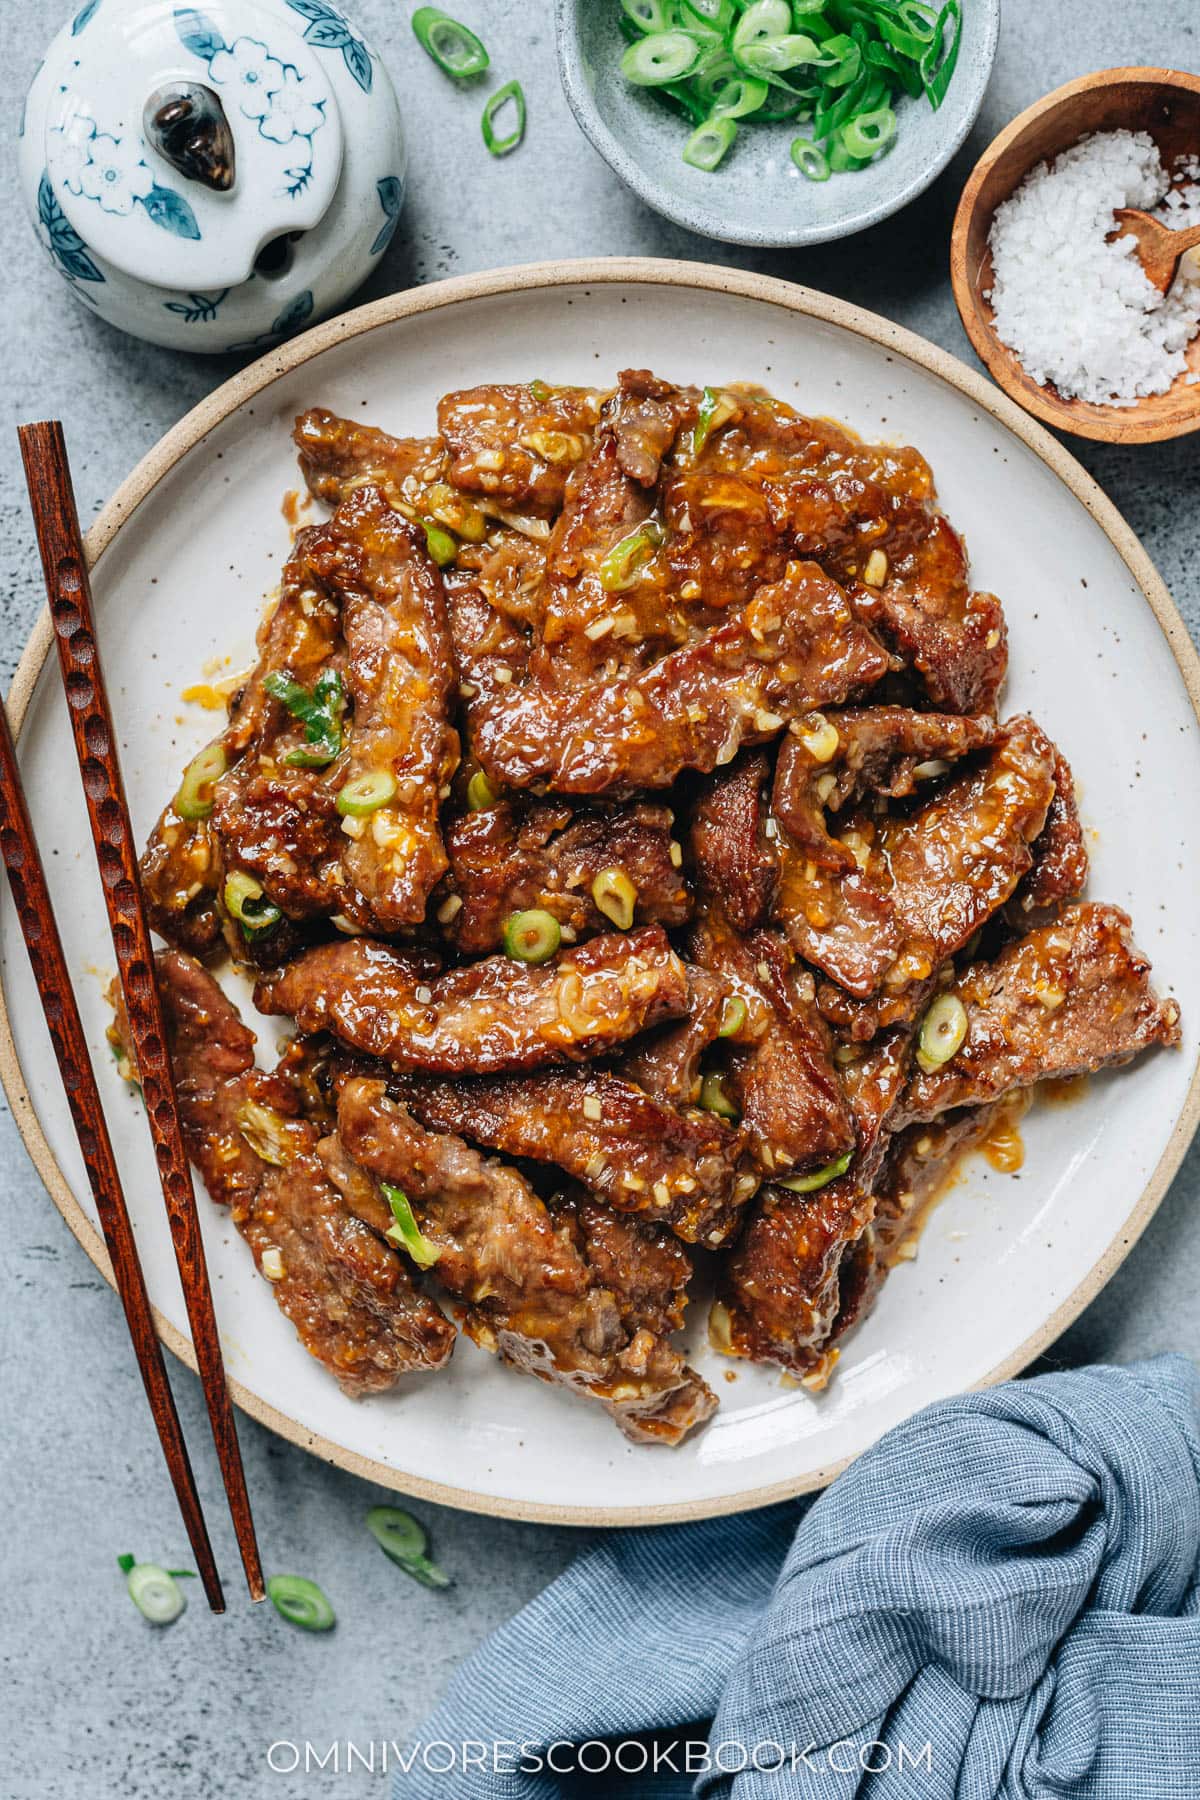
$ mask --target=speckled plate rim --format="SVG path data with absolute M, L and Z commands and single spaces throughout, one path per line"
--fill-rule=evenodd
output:
M 994 66 L 1001 21 L 1001 0 L 983 0 L 986 10 L 983 42 L 976 75 L 977 91 L 957 125 L 947 135 L 937 151 L 908 184 L 863 210 L 824 226 L 798 226 L 790 231 L 763 232 L 728 223 L 717 209 L 675 200 L 653 181 L 604 120 L 587 83 L 578 39 L 571 13 L 578 0 L 555 0 L 554 24 L 560 81 L 574 118 L 599 155 L 640 200 L 661 215 L 695 233 L 747 248 L 799 248 L 844 238 L 878 224 L 918 198 L 937 179 L 966 140 L 980 112 Z
M 703 264 L 643 257 L 544 262 L 459 277 L 369 303 L 310 330 L 239 372 L 193 409 L 151 449 L 104 507 L 85 539 L 89 567 L 94 567 L 145 498 L 208 433 L 273 382 L 325 351 L 391 323 L 465 302 L 544 289 L 628 283 L 683 288 L 756 300 L 845 329 L 933 374 L 993 416 L 1046 464 L 1088 511 L 1117 551 L 1150 607 L 1178 667 L 1200 728 L 1200 658 L 1163 580 L 1117 508 L 1069 452 L 996 387 L 943 350 L 887 319 L 813 290 L 774 278 Z M 405 1474 L 308 1430 L 231 1378 L 232 1398 L 249 1416 L 299 1447 L 368 1481 L 423 1499 L 474 1512 L 528 1521 L 592 1527 L 623 1527 L 681 1522 L 758 1508 L 825 1486 L 853 1459 L 848 1457 L 800 1477 L 713 1499 L 632 1509 L 523 1503 Z M 1080 1283 L 1035 1332 L 972 1387 L 983 1389 L 1018 1375 L 1071 1323 L 1114 1274 L 1155 1213 L 1200 1121 L 1200 1060 L 1173 1129 L 1150 1177 L 1119 1231 Z M 47 1142 L 29 1095 L 13 1039 L 5 993 L 0 989 L 0 1078 L 26 1147 L 58 1211 L 99 1272 L 115 1286 L 101 1235 L 80 1207 Z M 54 640 L 48 610 L 42 611 L 22 656 L 6 703 L 16 738 Z M 155 1309 L 156 1327 L 165 1346 L 195 1371 L 192 1343 Z

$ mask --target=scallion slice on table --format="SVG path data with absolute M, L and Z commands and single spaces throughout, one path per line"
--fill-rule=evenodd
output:
M 130 1597 L 141 1614 L 152 1624 L 163 1626 L 173 1623 L 186 1609 L 186 1598 L 172 1574 L 158 1565 L 133 1562 L 126 1572 L 126 1584 Z M 124 1566 L 126 1558 L 119 1558 L 120 1563 Z
M 268 1595 L 280 1616 L 300 1629 L 312 1632 L 330 1631 L 336 1621 L 335 1613 L 327 1597 L 317 1584 L 306 1578 L 289 1574 L 271 1575 L 266 1584 Z
M 412 28 L 421 46 L 442 71 L 457 80 L 465 80 L 485 72 L 490 65 L 490 59 L 485 46 L 475 33 L 455 18 L 434 7 L 420 7 L 412 17 Z
M 921 0 L 609 0 L 619 8 L 619 24 L 627 43 L 620 65 L 628 81 L 659 96 L 688 119 L 692 128 L 681 149 L 685 162 L 708 173 L 719 168 L 733 147 L 742 127 L 795 119 L 812 124 L 792 146 L 792 162 L 811 181 L 826 181 L 831 173 L 864 168 L 887 151 L 897 135 L 896 99 L 925 97 L 936 110 L 943 102 L 957 62 L 962 29 L 962 0 L 945 0 L 939 10 Z
M 523 90 L 519 81 L 512 80 L 494 92 L 489 98 L 484 108 L 481 123 L 482 134 L 489 153 L 496 157 L 502 157 L 514 151 L 522 141 L 525 133 L 527 112 Z M 514 110 L 514 123 L 506 135 L 497 135 L 495 120 L 504 108 L 511 105 Z
M 432 1267 L 441 1256 L 441 1249 L 424 1237 L 418 1226 L 409 1201 L 402 1189 L 385 1182 L 380 1183 L 392 1213 L 394 1222 L 384 1235 L 397 1247 L 404 1251 L 417 1266 L 424 1269 Z
M 366 1516 L 367 1529 L 388 1558 L 412 1577 L 429 1588 L 444 1589 L 452 1585 L 452 1578 L 427 1556 L 428 1541 L 424 1530 L 417 1520 L 401 1509 L 389 1506 L 380 1506 L 371 1509 Z

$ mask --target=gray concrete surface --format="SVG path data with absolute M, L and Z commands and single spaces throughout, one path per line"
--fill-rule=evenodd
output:
M 439 1554 L 460 1579 L 449 1595 L 426 1595 L 383 1564 L 358 1525 L 375 1492 L 245 1422 L 242 1435 L 260 1526 L 274 1565 L 318 1574 L 336 1600 L 341 1621 L 335 1639 L 307 1638 L 240 1600 L 194 1379 L 172 1371 L 234 1603 L 227 1619 L 212 1622 L 198 1597 L 179 1626 L 162 1634 L 142 1625 L 120 1593 L 112 1558 L 119 1552 L 186 1558 L 116 1304 L 47 1200 L 6 1111 L 0 1119 L 1 1368 L 0 1792 L 10 1800 L 88 1799 L 384 1793 L 385 1782 L 364 1772 L 287 1777 L 267 1771 L 265 1749 L 273 1740 L 398 1739 L 428 1708 L 459 1657 L 567 1564 L 581 1534 L 495 1522 L 424 1506 Z M 854 240 L 802 253 L 750 255 L 695 239 L 659 220 L 623 189 L 577 131 L 557 87 L 549 0 L 461 0 L 453 8 L 482 29 L 498 70 L 522 76 L 531 108 L 527 145 L 506 164 L 490 164 L 477 138 L 475 98 L 452 93 L 412 48 L 407 0 L 354 0 L 352 10 L 387 59 L 406 109 L 412 157 L 410 196 L 399 235 L 363 298 L 464 271 L 558 255 L 641 253 L 742 263 L 808 283 L 889 315 L 971 361 L 946 280 L 948 235 L 955 200 L 973 159 L 1006 120 L 1053 85 L 1090 69 L 1124 63 L 1200 66 L 1200 20 L 1194 0 L 1007 0 L 998 62 L 982 116 L 965 151 L 933 190 L 902 216 Z M 112 332 L 71 301 L 46 263 L 18 206 L 13 139 L 21 95 L 65 9 L 65 0 L 0 0 L 3 35 L 3 430 L 0 434 L 0 676 L 7 681 L 41 600 L 11 424 L 20 418 L 60 414 L 73 447 L 81 511 L 88 517 L 161 433 L 235 366 L 155 350 Z M 1124 1359 L 1170 1347 L 1200 1355 L 1200 1155 L 1193 1153 L 1147 1235 L 1108 1289 L 1055 1349 L 1055 1360 Z M 1197 439 L 1125 451 L 1074 446 L 1141 535 L 1195 631 L 1200 630 Z

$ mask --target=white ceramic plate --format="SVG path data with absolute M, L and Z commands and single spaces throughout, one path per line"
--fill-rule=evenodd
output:
M 1168 596 L 1128 529 L 1078 465 L 999 393 L 942 353 L 888 323 L 792 285 L 700 266 L 645 262 L 555 265 L 450 282 L 381 302 L 319 328 L 235 378 L 163 441 L 110 504 L 90 535 L 100 633 L 139 839 L 214 720 L 179 698 L 214 656 L 247 661 L 259 608 L 289 547 L 280 497 L 298 482 L 287 429 L 299 409 L 317 402 L 405 433 L 428 431 L 442 390 L 486 379 L 604 381 L 632 362 L 682 380 L 754 378 L 809 412 L 834 414 L 865 434 L 914 442 L 932 461 L 945 509 L 970 543 L 974 581 L 1004 597 L 1013 656 L 1005 708 L 1032 710 L 1063 746 L 1079 778 L 1093 861 L 1091 892 L 1128 907 L 1162 984 L 1182 1001 L 1186 1044 L 1092 1085 L 1074 1105 L 1035 1109 L 1026 1125 L 1027 1159 L 1019 1178 L 996 1176 L 975 1160 L 931 1219 L 916 1261 L 897 1270 L 822 1397 L 782 1387 L 777 1374 L 723 1361 L 703 1346 L 703 1320 L 694 1319 L 695 1361 L 720 1394 L 721 1413 L 695 1440 L 674 1451 L 628 1446 L 601 1410 L 499 1366 L 464 1340 L 447 1373 L 356 1404 L 304 1353 L 226 1218 L 200 1199 L 228 1367 L 242 1405 L 293 1440 L 385 1484 L 483 1511 L 585 1523 L 628 1523 L 698 1516 L 762 1503 L 821 1483 L 888 1428 L 930 1400 L 1014 1373 L 1060 1330 L 1111 1274 L 1159 1201 L 1196 1122 L 1200 960 L 1200 747 L 1197 658 Z M 23 770 L 110 1115 L 151 1292 L 169 1345 L 190 1360 L 181 1299 L 141 1110 L 123 1091 L 104 1044 L 103 976 L 112 959 L 64 713 L 44 620 L 27 651 L 14 690 Z M 0 1060 L 13 1110 L 52 1195 L 96 1265 L 108 1271 L 56 1070 L 7 892 L 0 927 L 8 1033 Z M 268 1053 L 281 1026 L 264 1022 Z

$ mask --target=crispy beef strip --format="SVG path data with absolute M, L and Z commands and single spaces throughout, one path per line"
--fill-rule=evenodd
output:
M 611 930 L 612 922 L 595 904 L 592 883 L 603 871 L 620 870 L 636 889 L 635 921 L 674 927 L 687 922 L 692 902 L 680 869 L 681 849 L 672 836 L 673 815 L 668 808 L 646 804 L 579 810 L 553 801 L 537 802 L 526 809 L 502 802 L 457 818 L 445 828 L 450 874 L 435 900 L 435 912 L 444 919 L 445 935 L 462 954 L 486 954 L 500 946 L 505 922 L 513 912 L 533 908 L 549 911 L 566 931 L 577 936 Z
M 1179 1006 L 1173 999 L 1159 1000 L 1150 984 L 1150 963 L 1133 944 L 1129 916 L 1114 906 L 1088 903 L 1066 908 L 1058 918 L 1005 946 L 993 962 L 973 963 L 950 989 L 967 1011 L 967 1034 L 959 1051 L 939 1069 L 915 1069 L 900 1110 L 904 1123 L 926 1122 L 952 1109 L 983 1104 L 1047 1078 L 1063 1078 L 1127 1062 L 1152 1044 L 1176 1045 L 1180 1040 Z
M 301 1114 L 298 1088 L 282 1069 L 270 1074 L 253 1067 L 254 1036 L 209 973 L 190 957 L 169 950 L 156 959 L 186 1146 L 214 1201 L 231 1206 L 231 1217 L 263 1270 L 264 1252 L 277 1251 L 281 1272 L 268 1274 L 277 1304 L 294 1325 L 306 1349 L 334 1374 L 347 1394 L 358 1395 L 387 1389 L 405 1372 L 438 1368 L 451 1353 L 455 1330 L 436 1305 L 415 1287 L 405 1261 L 351 1212 L 325 1174 L 319 1153 L 322 1125 Z M 118 1005 L 113 1040 L 127 1047 L 128 1025 Z
M 846 700 L 883 677 L 890 663 L 873 636 L 854 619 L 843 592 L 813 564 L 794 563 L 778 585 L 760 590 L 743 612 L 693 645 L 666 655 L 641 674 L 560 693 L 535 680 L 496 687 L 470 706 L 470 737 L 476 755 L 494 781 L 521 789 L 541 780 L 558 792 L 611 795 L 670 785 L 685 768 L 708 772 L 732 760 L 740 746 L 761 743 L 775 736 L 789 717 Z
M 620 375 L 618 389 L 603 407 L 589 458 L 571 479 L 549 546 L 545 599 L 532 666 L 536 677 L 550 688 L 578 687 L 595 679 L 610 663 L 623 670 L 643 666 L 656 653 L 686 641 L 678 594 L 656 575 L 656 565 L 645 557 L 617 588 L 605 583 L 603 565 L 610 552 L 645 525 L 654 509 L 661 463 L 684 423 L 695 417 L 696 395 L 659 380 L 646 371 L 626 370 Z
M 992 712 L 1008 664 L 1003 610 L 993 595 L 970 592 L 962 542 L 936 507 L 933 474 L 915 449 L 864 443 L 829 419 L 806 418 L 768 395 L 734 389 L 721 389 L 723 421 L 711 434 L 700 457 L 667 474 L 663 512 L 677 534 L 671 548 L 673 575 L 696 586 L 708 604 L 722 604 L 779 577 L 781 555 L 812 557 L 848 589 L 855 607 L 911 669 L 930 705 L 955 713 Z M 886 558 L 883 575 L 867 563 L 874 549 Z
M 437 1279 L 468 1307 L 464 1326 L 476 1342 L 523 1369 L 600 1401 L 634 1440 L 676 1442 L 715 1409 L 715 1398 L 666 1340 L 680 1320 L 691 1264 L 684 1249 L 664 1234 L 643 1238 L 646 1227 L 584 1204 L 551 1212 L 517 1170 L 485 1158 L 457 1137 L 426 1132 L 404 1107 L 389 1099 L 383 1082 L 349 1081 L 339 1095 L 340 1139 L 353 1160 L 379 1179 L 403 1187 L 423 1234 L 438 1247 Z
M 213 814 L 201 820 L 185 821 L 170 802 L 157 822 L 141 862 L 140 873 L 152 927 L 178 948 L 204 957 L 222 942 L 222 920 L 216 899 L 227 862 L 257 875 L 267 885 L 284 864 L 274 823 L 274 802 L 264 802 L 255 785 L 263 752 L 271 769 L 302 742 L 302 732 L 284 708 L 265 691 L 266 675 L 285 670 L 308 688 L 335 655 L 341 634 L 337 605 L 314 581 L 307 557 L 310 533 L 300 533 L 283 574 L 278 602 L 265 614 L 257 633 L 258 663 L 245 684 L 233 699 L 228 724 L 219 739 L 230 770 L 215 786 Z M 325 909 L 324 885 L 318 881 L 313 910 Z M 305 788 L 312 786 L 313 771 L 295 772 Z M 227 857 L 222 842 L 228 832 L 232 851 Z M 260 841 L 260 861 L 249 860 Z
M 306 545 L 309 564 L 341 601 L 346 677 L 354 712 L 347 759 L 338 771 L 343 782 L 379 773 L 393 777 L 396 793 L 364 820 L 344 820 L 342 861 L 350 882 L 381 929 L 394 930 L 423 921 L 427 897 L 447 866 L 439 825 L 440 802 L 458 762 L 458 736 L 448 721 L 457 679 L 440 573 L 427 552 L 422 533 L 393 510 L 378 488 L 365 487 L 341 505 L 327 525 L 313 530 Z
M 1067 761 L 1057 747 L 1053 745 L 1055 789 L 1042 832 L 1033 844 L 1034 865 L 1023 879 L 1006 908 L 1006 916 L 1014 929 L 1024 930 L 1044 912 L 1080 895 L 1087 881 L 1089 861 L 1077 807 L 1073 774 Z
M 461 490 L 496 501 L 513 510 L 551 516 L 561 508 L 568 474 L 588 456 L 603 397 L 598 390 L 533 383 L 489 384 L 445 394 L 438 404 L 438 426 L 450 454 L 449 480 Z
M 985 760 L 958 773 L 911 815 L 855 812 L 835 843 L 856 865 L 843 873 L 819 868 L 812 857 L 785 844 L 777 913 L 795 950 L 858 998 L 871 999 L 881 988 L 893 995 L 926 980 L 1007 901 L 1033 861 L 1031 845 L 1041 833 L 1055 789 L 1053 748 L 1032 720 L 1019 716 L 1007 722 Z
M 694 804 L 691 816 L 691 845 L 698 879 L 705 894 L 719 905 L 735 929 L 746 934 L 769 920 L 779 879 L 779 856 L 768 834 L 764 794 L 770 775 L 770 764 L 764 751 L 743 755 L 734 765 L 710 778 Z
M 830 1036 L 813 1003 L 811 977 L 797 973 L 791 952 L 775 933 L 765 930 L 739 935 L 714 907 L 700 915 L 690 934 L 691 955 L 699 965 L 720 977 L 745 1003 L 748 1012 L 742 1027 L 727 1040 L 730 1081 L 754 1158 L 765 1175 L 823 1167 L 853 1147 L 855 1138 L 852 1118 L 831 1059 Z
M 946 1186 L 962 1159 L 986 1140 L 1002 1107 L 988 1105 L 944 1115 L 934 1125 L 909 1127 L 889 1140 L 884 1164 L 876 1182 L 872 1217 L 858 1240 L 849 1249 L 842 1263 L 838 1311 L 829 1336 L 829 1346 L 834 1346 L 870 1312 L 905 1240 L 920 1228 L 921 1220 Z
M 452 1133 L 511 1157 L 553 1164 L 613 1209 L 664 1223 L 685 1241 L 716 1247 L 730 1235 L 747 1192 L 739 1171 L 741 1134 L 711 1113 L 698 1108 L 678 1110 L 655 1099 L 621 1076 L 590 1069 L 441 1082 L 424 1077 L 406 1079 L 393 1090 L 426 1129 Z
M 895 704 L 837 710 L 793 721 L 779 748 L 771 806 L 793 845 L 821 867 L 848 870 L 856 866 L 853 854 L 829 833 L 827 818 L 870 793 L 891 799 L 911 796 L 924 778 L 947 772 L 943 766 L 994 744 L 996 723 L 987 716 L 976 718 L 917 712 Z
M 621 1058 L 620 1072 L 656 1100 L 671 1106 L 693 1106 L 699 1099 L 702 1083 L 701 1063 L 705 1051 L 717 1039 L 732 987 L 728 982 L 696 965 L 688 965 L 689 1008 L 683 1021 L 662 1026 L 641 1036 Z
M 760 1190 L 744 1232 L 725 1265 L 712 1324 L 713 1342 L 730 1353 L 792 1369 L 820 1387 L 832 1366 L 824 1354 L 839 1311 L 842 1273 L 847 1256 L 873 1217 L 875 1185 L 888 1142 L 887 1123 L 903 1089 L 909 1061 L 909 1034 L 902 1029 L 876 1041 L 844 1074 L 857 1134 L 854 1162 L 846 1173 L 806 1196 L 772 1184 Z
M 580 1062 L 612 1050 L 648 1026 L 687 1011 L 688 975 L 659 926 L 646 926 L 627 933 L 598 936 L 536 968 L 501 955 L 430 977 L 421 973 L 419 960 L 363 937 L 320 946 L 296 960 L 278 980 L 260 985 L 255 998 L 261 1011 L 292 1016 L 305 1032 L 330 1030 L 355 1049 L 384 1058 L 400 1069 L 449 1074 L 518 1072 L 566 1062 Z

